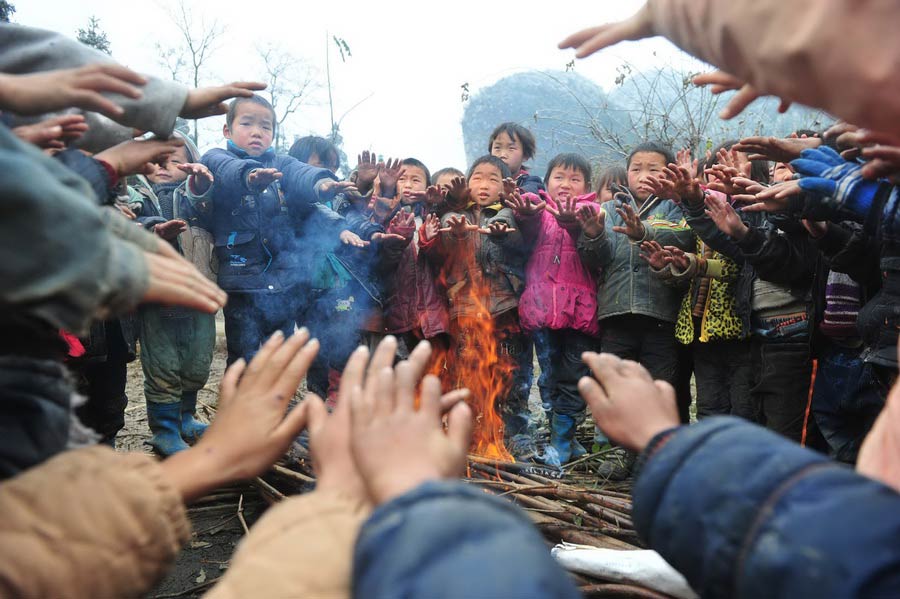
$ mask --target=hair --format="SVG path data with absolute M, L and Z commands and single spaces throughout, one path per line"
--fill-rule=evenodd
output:
M 432 174 L 430 181 L 430 185 L 436 185 L 438 180 L 444 175 L 451 174 L 455 177 L 465 177 L 465 173 L 454 167 L 446 167 L 439 170 Z
M 608 188 L 611 183 L 617 182 L 624 185 L 627 185 L 627 173 L 626 169 L 620 166 L 606 166 L 601 172 L 596 181 L 596 192 L 599 193 L 603 188 Z
M 769 162 L 765 160 L 750 160 L 751 168 L 749 178 L 754 181 L 760 183 L 768 184 L 771 180 L 769 168 Z M 739 140 L 727 140 L 714 149 L 704 165 L 705 169 L 709 169 L 713 166 L 718 163 L 718 154 L 720 150 L 730 150 Z
M 493 155 L 487 154 L 476 159 L 470 167 L 466 177 L 466 182 L 471 178 L 474 171 L 479 165 L 487 163 L 494 165 L 499 169 L 502 178 L 505 179 L 510 177 L 510 171 L 507 165 L 501 160 Z
M 275 128 L 277 119 L 275 111 L 273 107 L 268 100 L 257 94 L 254 94 L 249 97 L 240 97 L 233 99 L 229 105 L 228 111 L 226 115 L 226 123 L 229 128 L 231 128 L 239 106 L 245 103 L 254 103 L 262 106 L 266 108 L 271 112 L 273 119 L 273 133 Z
M 635 155 L 639 153 L 656 153 L 663 156 L 666 164 L 673 163 L 675 162 L 675 157 L 671 149 L 661 142 L 655 141 L 648 141 L 642 143 L 635 147 L 629 155 L 626 161 L 626 169 L 630 167 L 630 164 Z
M 333 164 L 336 170 L 340 165 L 340 160 L 338 151 L 336 147 L 332 142 L 325 138 L 316 136 L 306 136 L 296 140 L 289 150 L 288 154 L 301 162 L 308 163 L 309 158 L 314 154 L 318 156 L 321 162 L 328 164 Z
M 590 189 L 592 174 L 592 169 L 590 163 L 581 155 L 574 153 L 561 153 L 552 158 L 547 165 L 547 170 L 544 179 L 546 182 L 550 178 L 552 171 L 556 168 L 570 168 L 579 171 L 584 175 L 585 189 Z
M 487 151 L 491 154 L 493 143 L 502 132 L 507 134 L 511 140 L 519 142 L 522 146 L 523 154 L 523 159 L 526 161 L 534 157 L 536 150 L 536 141 L 532 132 L 523 126 L 513 122 L 506 122 L 497 126 L 490 135 Z
M 419 160 L 415 158 L 410 157 L 402 160 L 401 165 L 406 166 L 410 166 L 420 168 L 424 172 L 425 176 L 425 180 L 426 186 L 430 184 L 431 179 L 431 175 L 429 170 L 425 164 Z

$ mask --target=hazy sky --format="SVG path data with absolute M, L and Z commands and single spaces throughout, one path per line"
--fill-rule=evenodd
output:
M 335 118 L 340 118 L 345 150 L 353 166 L 357 152 L 368 148 L 386 156 L 417 156 L 434 170 L 447 166 L 465 167 L 461 125 L 463 106 L 460 86 L 467 82 L 471 94 L 507 75 L 526 70 L 564 69 L 573 53 L 556 49 L 557 42 L 580 28 L 627 17 L 638 9 L 644 0 L 552 1 L 495 2 L 463 0 L 453 2 L 407 1 L 381 2 L 342 0 L 332 2 L 199 0 L 187 3 L 196 22 L 217 20 L 224 28 L 206 74 L 207 84 L 263 77 L 257 47 L 274 45 L 299 58 L 311 69 L 318 89 L 284 129 L 293 134 L 328 134 L 329 122 L 325 72 L 326 33 L 339 36 L 348 42 L 353 56 L 342 63 L 334 45 L 330 45 Z M 114 58 L 139 71 L 168 77 L 155 44 L 171 47 L 180 42 L 169 16 L 175 5 L 172 1 L 124 2 L 120 0 L 19 0 L 13 21 L 73 35 L 95 15 L 111 41 Z M 607 89 L 614 83 L 616 67 L 626 61 L 640 68 L 684 60 L 684 56 L 665 40 L 656 39 L 621 45 L 575 64 L 575 70 Z M 221 118 L 205 127 L 203 142 L 207 147 L 221 143 Z

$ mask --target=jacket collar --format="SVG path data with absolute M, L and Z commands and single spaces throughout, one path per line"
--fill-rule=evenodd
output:
M 259 156 L 251 156 L 244 150 L 235 144 L 229 139 L 226 143 L 228 151 L 243 159 L 251 159 L 258 160 L 261 162 L 269 162 L 275 158 L 275 151 L 271 147 L 267 149 Z

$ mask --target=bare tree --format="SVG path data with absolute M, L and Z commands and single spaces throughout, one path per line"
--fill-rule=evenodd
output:
M 169 15 L 180 35 L 180 44 L 174 48 L 166 48 L 157 42 L 156 46 L 160 53 L 160 64 L 169 70 L 174 80 L 196 88 L 207 78 L 208 61 L 215 49 L 217 41 L 224 32 L 224 27 L 214 18 L 210 23 L 201 17 L 195 18 L 186 0 L 179 0 L 178 4 L 171 10 Z M 193 132 L 191 136 L 196 145 L 198 141 L 198 125 L 196 119 L 193 123 Z
M 288 138 L 285 129 L 286 120 L 302 106 L 309 103 L 317 87 L 312 69 L 300 59 L 273 45 L 256 47 L 265 70 L 267 87 L 266 92 L 275 111 L 276 119 L 276 133 L 274 144 L 277 151 L 286 151 Z

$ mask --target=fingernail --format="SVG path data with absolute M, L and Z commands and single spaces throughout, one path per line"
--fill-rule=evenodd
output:
M 307 327 L 303 326 L 298 331 L 299 334 L 309 334 L 309 331 Z

